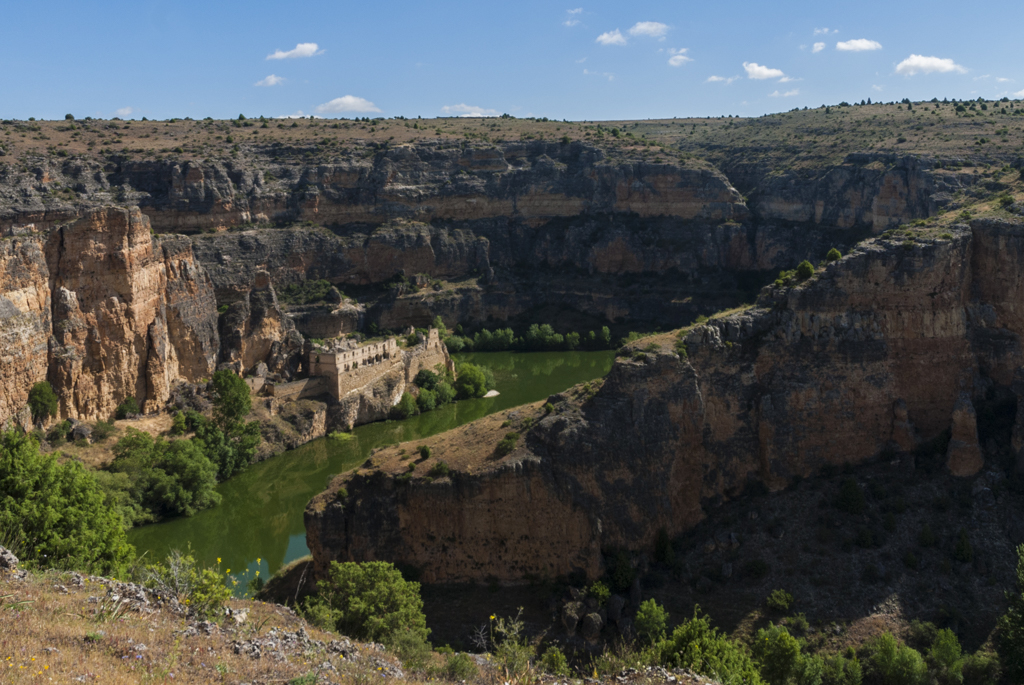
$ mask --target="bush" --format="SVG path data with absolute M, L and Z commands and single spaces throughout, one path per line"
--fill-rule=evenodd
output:
M 58 399 L 49 382 L 43 381 L 34 384 L 30 390 L 28 398 L 28 404 L 34 422 L 44 421 L 49 418 L 57 416 L 58 408 L 59 404 Z
M 699 607 L 695 607 L 694 616 L 675 628 L 670 637 L 658 644 L 660 659 L 663 665 L 672 668 L 686 668 L 724 682 L 736 682 L 748 685 L 760 685 L 764 682 L 754 662 L 741 645 L 729 639 L 711 626 L 710 619 L 699 614 Z
M 438 478 L 447 477 L 450 473 L 450 468 L 446 462 L 442 461 L 437 461 L 431 468 L 428 473 L 429 477 Z
M 448 680 L 457 682 L 468 681 L 474 678 L 478 673 L 478 669 L 476 663 L 471 655 L 464 653 L 450 653 L 445 655 L 445 663 L 441 673 Z
M 248 385 L 240 376 L 224 368 L 214 373 L 212 380 L 213 387 L 218 396 L 215 402 L 214 414 L 221 426 L 227 428 L 246 416 L 251 411 L 251 393 Z
M 792 605 L 794 598 L 790 593 L 782 589 L 774 589 L 766 599 L 766 604 L 768 608 L 775 611 L 784 612 L 788 611 Z
M 863 490 L 853 477 L 842 480 L 836 502 L 836 507 L 844 512 L 857 515 L 862 514 L 866 511 L 866 500 Z
M 522 607 L 515 617 L 497 618 L 494 624 L 493 633 L 497 636 L 496 645 L 494 652 L 497 662 L 506 673 L 506 679 L 514 682 L 523 678 L 530 670 L 530 660 L 534 655 L 534 648 L 528 642 L 524 634 L 524 624 L 522 618 Z
M 103 573 L 114 572 L 130 560 L 134 553 L 125 536 L 123 520 L 116 509 L 111 508 L 95 479 L 78 461 L 70 460 L 59 465 L 56 455 L 42 455 L 32 437 L 10 431 L 0 433 L 0 528 L 7 544 L 25 563 L 46 566 L 58 565 Z
M 565 654 L 557 646 L 550 646 L 544 653 L 541 658 L 541 665 L 544 671 L 549 674 L 560 677 L 568 677 L 570 672 Z
M 439 376 L 435 373 L 427 369 L 423 369 L 418 372 L 413 381 L 416 386 L 422 389 L 429 390 L 434 390 L 440 380 Z
M 142 573 L 142 581 L 144 585 L 157 591 L 160 596 L 174 598 L 187 607 L 192 614 L 203 619 L 221 615 L 224 604 L 232 595 L 225 582 L 227 576 L 215 568 L 201 568 L 190 554 L 185 555 L 178 551 L 172 551 L 163 564 L 148 565 Z
M 398 403 L 391 409 L 390 414 L 391 418 L 400 420 L 408 418 L 419 413 L 418 405 L 415 397 L 407 392 L 403 392 L 402 396 Z
M 463 399 L 476 398 L 481 397 L 487 393 L 487 383 L 486 378 L 481 367 L 470 363 L 463 363 L 457 369 L 457 376 L 454 387 L 458 398 Z
M 499 441 L 495 449 L 496 453 L 500 456 L 504 456 L 512 452 L 516 448 L 520 435 L 516 432 L 508 432 L 501 441 Z
M 421 389 L 416 401 L 418 412 L 423 413 L 431 411 L 435 409 L 437 405 L 436 395 L 433 391 L 426 389 Z
M 600 581 L 595 581 L 587 591 L 588 595 L 593 598 L 602 606 L 606 604 L 611 595 L 611 591 L 606 584 Z
M 825 660 L 823 665 L 821 685 L 862 685 L 863 675 L 861 664 L 856 658 L 848 659 L 840 655 L 836 655 Z
M 421 461 L 429 459 L 431 455 L 431 447 L 424 445 L 422 445 L 417 448 Z
M 765 629 L 760 629 L 755 636 L 752 645 L 752 654 L 759 666 L 761 675 L 770 685 L 786 685 L 796 668 L 800 655 L 800 643 L 782 626 L 772 626 Z
M 932 675 L 939 685 L 958 685 L 963 682 L 963 664 L 962 649 L 954 633 L 948 629 L 941 629 L 937 634 L 928 652 L 927 659 Z
M 652 598 L 640 603 L 634 622 L 637 635 L 644 644 L 655 644 L 664 639 L 668 617 L 668 612 Z
M 130 415 L 138 415 L 141 411 L 139 405 L 133 396 L 129 396 L 116 407 L 115 412 L 115 419 L 122 420 L 126 418 Z
M 999 659 L 996 655 L 978 652 L 965 658 L 963 662 L 962 671 L 964 685 L 991 685 L 999 682 L 1002 674 Z
M 900 644 L 890 633 L 884 633 L 865 645 L 867 675 L 869 679 L 882 685 L 928 685 L 928 669 L 920 653 L 908 646 Z
M 344 635 L 361 640 L 380 642 L 392 647 L 400 635 L 407 641 L 425 642 L 429 634 L 424 615 L 419 583 L 406 581 L 392 563 L 379 561 L 362 563 L 350 562 L 331 562 L 327 580 L 318 581 L 316 594 L 306 599 L 302 605 L 302 613 L 317 617 L 317 621 Z
M 435 388 L 436 404 L 438 406 L 443 406 L 452 402 L 456 397 L 456 392 L 452 385 L 445 381 L 439 381 Z
M 1016 591 L 1005 593 L 1009 604 L 1007 612 L 999 619 L 996 646 L 1006 677 L 1013 682 L 1024 682 L 1024 545 L 1017 546 Z
M 826 262 L 832 262 L 841 259 L 842 255 L 840 251 L 835 248 L 831 248 L 826 255 Z
M 109 438 L 115 431 L 114 425 L 110 422 L 101 421 L 97 421 L 93 427 L 91 436 L 94 443 L 98 443 L 102 442 Z
M 805 280 L 811 277 L 814 273 L 814 267 L 807 259 L 798 264 L 796 271 L 796 276 L 801 280 Z

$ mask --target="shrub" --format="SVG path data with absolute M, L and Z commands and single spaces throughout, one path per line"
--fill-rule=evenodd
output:
M 487 391 L 487 385 L 486 378 L 481 367 L 467 362 L 460 365 L 457 369 L 457 376 L 454 387 L 458 398 L 465 399 L 482 397 Z
M 794 600 L 793 595 L 782 589 L 774 589 L 766 599 L 766 604 L 768 608 L 775 611 L 784 612 L 788 611 L 792 605 Z
M 251 393 L 249 387 L 242 378 L 230 370 L 223 369 L 214 373 L 212 380 L 213 387 L 218 396 L 215 402 L 214 414 L 220 424 L 225 428 L 244 418 L 251 411 Z
M 448 476 L 450 472 L 450 468 L 446 462 L 442 461 L 437 461 L 431 468 L 428 473 L 429 476 L 435 478 L 439 478 Z
M 468 681 L 478 674 L 478 669 L 475 661 L 469 654 L 463 653 L 450 653 L 445 655 L 445 663 L 442 671 L 442 675 L 449 680 L 457 682 Z
M 109 438 L 115 431 L 114 425 L 110 422 L 101 421 L 97 421 L 93 427 L 91 436 L 94 443 L 102 442 Z
M 0 529 L 6 538 L 5 542 L 24 561 L 42 566 L 60 565 L 101 572 L 115 572 L 135 554 L 125 537 L 123 520 L 116 509 L 110 508 L 95 479 L 79 462 L 72 460 L 59 464 L 56 455 L 41 455 L 37 444 L 31 437 L 11 431 L 0 433 Z
M 436 395 L 433 391 L 426 389 L 421 389 L 416 401 L 417 407 L 420 413 L 423 413 L 431 411 L 435 409 L 437 405 Z
M 169 431 L 171 435 L 180 436 L 185 434 L 188 429 L 188 424 L 185 412 L 178 411 L 172 418 L 172 425 Z
M 500 456 L 504 456 L 512 452 L 516 448 L 520 435 L 516 432 L 508 432 L 501 441 L 500 440 L 495 449 L 496 453 Z
M 670 637 L 658 644 L 660 659 L 663 665 L 672 668 L 688 668 L 699 674 L 709 676 L 724 682 L 741 682 L 747 685 L 760 685 L 764 682 L 754 662 L 742 646 L 730 640 L 711 625 L 709 617 L 699 615 L 699 607 L 695 607 L 694 616 L 676 627 Z
M 797 265 L 796 272 L 797 277 L 801 280 L 805 280 L 811 277 L 814 273 L 814 267 L 808 260 L 804 260 Z
M 587 592 L 588 595 L 596 600 L 602 606 L 606 604 L 611 595 L 610 591 L 606 584 L 600 581 L 597 581 L 591 585 Z
M 809 630 L 810 625 L 804 613 L 800 613 L 786 619 L 786 624 L 787 628 L 800 634 L 804 634 Z
M 940 685 L 958 685 L 963 682 L 962 670 L 963 666 L 962 649 L 954 633 L 948 629 L 941 629 L 937 634 L 928 652 L 927 661 L 933 676 Z
M 140 413 L 140 408 L 137 402 L 133 396 L 129 396 L 116 407 L 115 414 L 116 419 L 121 420 L 125 419 L 130 415 L 135 415 Z
M 863 671 L 860 662 L 855 658 L 850 659 L 837 655 L 824 660 L 823 664 L 821 685 L 861 685 L 863 680 Z
M 652 598 L 640 603 L 634 622 L 638 637 L 646 644 L 655 644 L 664 639 L 668 617 L 668 612 Z
M 560 677 L 568 677 L 570 672 L 565 654 L 557 646 L 551 646 L 545 651 L 541 657 L 541 666 L 546 673 Z
M 1024 682 L 1024 544 L 1017 547 L 1016 590 L 1005 594 L 1009 604 L 1007 612 L 999 619 L 998 626 L 999 631 L 996 646 L 1006 677 L 1013 682 Z
M 842 255 L 840 251 L 835 248 L 831 248 L 826 255 L 826 262 L 833 262 L 841 259 Z
M 883 685 L 926 685 L 928 676 L 927 667 L 919 652 L 906 645 L 901 644 L 889 633 L 884 633 L 865 645 L 867 674 L 870 679 Z
M 543 405 L 543 410 L 546 415 L 551 414 L 554 410 L 554 405 L 550 402 L 548 402 Z
M 142 573 L 142 581 L 144 585 L 157 591 L 160 596 L 174 598 L 187 607 L 192 614 L 200 618 L 214 617 L 222 613 L 223 605 L 231 596 L 231 591 L 225 583 L 226 576 L 217 569 L 200 567 L 191 554 L 184 554 L 173 550 L 164 563 L 146 566 Z
M 302 605 L 302 614 L 315 616 L 319 624 L 356 639 L 380 642 L 391 647 L 400 636 L 407 640 L 425 642 L 429 633 L 424 616 L 419 583 L 406 581 L 392 563 L 379 561 L 362 563 L 350 562 L 331 562 L 327 579 L 318 582 L 316 594 L 306 599 Z
M 431 447 L 424 445 L 422 445 L 417 448 L 417 450 L 420 456 L 420 460 L 426 460 L 430 458 L 431 454 Z
M 866 500 L 863 490 L 853 477 L 844 479 L 840 486 L 836 502 L 836 507 L 842 511 L 852 514 L 863 514 L 866 509 Z
M 60 446 L 64 444 L 71 427 L 69 420 L 65 420 L 56 424 L 49 429 L 46 434 L 46 440 L 55 446 Z
M 514 617 L 500 617 L 495 620 L 492 633 L 496 636 L 496 647 L 494 652 L 497 662 L 506 673 L 506 679 L 514 681 L 520 680 L 530 672 L 530 660 L 534 655 L 534 648 L 528 642 L 524 634 L 524 624 L 522 618 L 522 607 Z
M 408 418 L 415 415 L 419 412 L 418 405 L 415 397 L 407 392 L 403 392 L 399 402 L 391 409 L 390 414 L 391 418 L 400 420 Z
M 760 629 L 754 638 L 751 650 L 753 656 L 760 668 L 761 676 L 771 685 L 786 685 L 794 671 L 800 656 L 800 643 L 782 626 L 772 626 L 765 629 Z
M 965 658 L 962 665 L 963 685 L 989 685 L 999 682 L 1002 672 L 999 659 L 996 655 L 978 652 Z
M 452 402 L 456 396 L 456 392 L 452 385 L 445 381 L 440 381 L 435 387 L 436 406 L 443 406 Z
M 421 369 L 414 378 L 414 384 L 421 389 L 430 390 L 434 390 L 440 380 L 439 376 L 435 373 L 426 369 Z
M 30 390 L 28 398 L 28 403 L 33 420 L 37 422 L 43 421 L 51 417 L 56 417 L 58 410 L 58 399 L 49 382 L 42 381 L 34 384 Z

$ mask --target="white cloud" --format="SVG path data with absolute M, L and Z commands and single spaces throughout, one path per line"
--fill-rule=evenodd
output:
M 962 66 L 955 63 L 952 59 L 940 58 L 932 56 L 924 56 L 916 54 L 911 54 L 908 58 L 899 63 L 896 67 L 896 73 L 906 75 L 915 75 L 919 73 L 947 73 L 951 72 L 964 73 L 968 70 Z
M 883 86 L 877 85 L 872 85 L 872 89 L 877 91 L 879 92 L 883 91 Z
M 656 22 L 647 21 L 643 22 L 639 22 L 629 29 L 629 34 L 634 37 L 639 36 L 643 36 L 655 38 L 663 40 L 670 27 L 664 23 Z
M 1012 94 L 1015 98 L 1024 98 L 1024 90 L 1022 90 Z
M 568 19 L 563 22 L 564 26 L 568 27 L 572 27 L 578 25 L 581 21 L 577 19 Z
M 814 35 L 826 35 L 838 33 L 838 30 L 831 30 L 827 28 L 814 28 Z
M 726 84 L 730 84 L 739 78 L 738 76 L 730 77 L 729 78 L 714 75 L 707 78 L 706 82 L 710 83 L 714 83 L 721 82 Z
M 272 60 L 311 57 L 322 53 L 317 43 L 298 43 L 294 49 L 287 51 L 277 50 L 273 53 L 267 56 L 266 60 Z
M 841 41 L 836 44 L 836 49 L 842 51 L 851 51 L 855 52 L 864 51 L 870 51 L 882 49 L 882 45 L 876 41 L 867 39 L 853 39 L 848 41 Z
M 460 117 L 491 117 L 500 116 L 497 110 L 471 106 L 462 103 L 457 105 L 447 106 L 442 107 L 442 112 L 449 115 L 453 114 Z
M 1013 79 L 1002 77 L 998 77 L 997 76 L 996 81 L 1002 83 L 1007 82 L 1011 82 L 1014 80 Z
M 371 102 L 363 98 L 350 95 L 346 95 L 317 106 L 314 110 L 318 113 L 331 113 L 354 112 L 365 113 L 382 111 Z
M 566 11 L 569 16 L 562 24 L 567 27 L 572 27 L 577 25 L 580 23 L 580 19 L 576 18 L 578 15 L 582 14 L 583 10 L 582 8 L 574 8 Z
M 259 81 L 253 85 L 258 86 L 266 87 L 279 85 L 285 81 L 284 77 L 280 77 L 272 74 Z
M 787 77 L 780 78 L 779 83 L 786 83 L 795 81 L 799 81 L 803 80 L 801 78 L 797 78 L 785 76 Z
M 134 108 L 130 107 L 125 107 L 117 109 L 114 113 L 119 117 L 125 117 L 129 116 L 134 112 Z
M 760 80 L 775 78 L 781 78 L 785 76 L 783 71 L 765 66 L 760 65 L 752 62 L 744 62 L 743 66 L 746 71 L 748 78 Z
M 614 74 L 607 72 L 595 72 L 584 69 L 583 71 L 584 75 L 594 75 L 603 77 L 610 81 L 614 80 Z
M 602 45 L 626 45 L 627 40 L 617 28 L 613 31 L 604 33 L 597 37 L 596 42 Z
M 783 93 L 777 90 L 769 95 L 771 97 L 789 97 L 799 95 L 799 89 L 794 89 Z
M 277 119 L 291 119 L 306 118 L 302 110 L 298 110 L 295 114 L 285 115 L 274 117 Z M 316 118 L 322 118 L 320 117 L 313 117 Z
M 693 60 L 685 54 L 689 50 L 685 47 L 680 49 L 669 49 L 669 53 L 671 56 L 668 61 L 669 66 L 678 67 L 684 65 L 684 64 Z
M 825 47 L 827 45 L 823 42 L 814 42 L 812 49 L 812 53 L 816 53 L 821 52 Z

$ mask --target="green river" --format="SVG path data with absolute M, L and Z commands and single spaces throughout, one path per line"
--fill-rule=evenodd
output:
M 352 469 L 365 461 L 373 448 L 434 435 L 504 409 L 541 399 L 579 383 L 606 375 L 611 369 L 615 352 L 476 353 L 455 355 L 457 359 L 491 367 L 500 395 L 490 399 L 464 400 L 403 421 L 380 422 L 356 427 L 350 440 L 319 439 L 258 464 L 217 487 L 224 501 L 218 506 L 188 518 L 179 518 L 130 530 L 128 540 L 150 559 L 162 559 L 171 549 L 188 550 L 204 565 L 219 565 L 238 579 L 240 592 L 257 571 L 266 579 L 283 565 L 308 554 L 302 515 L 308 501 L 325 488 L 333 475 Z

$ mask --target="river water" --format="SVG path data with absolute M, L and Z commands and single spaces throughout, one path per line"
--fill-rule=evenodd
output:
M 454 355 L 459 360 L 488 366 L 494 371 L 499 397 L 460 401 L 434 411 L 402 421 L 379 422 L 356 427 L 348 440 L 319 439 L 255 465 L 242 474 L 218 486 L 223 502 L 190 518 L 180 518 L 132 529 L 128 540 L 149 559 L 161 560 L 173 549 L 191 552 L 202 565 L 218 565 L 238 579 L 240 592 L 257 571 L 266 579 L 282 566 L 307 554 L 302 512 L 310 499 L 325 488 L 333 475 L 352 469 L 365 461 L 373 448 L 430 436 L 511 407 L 543 399 L 577 383 L 601 377 L 610 372 L 615 352 L 478 353 Z

